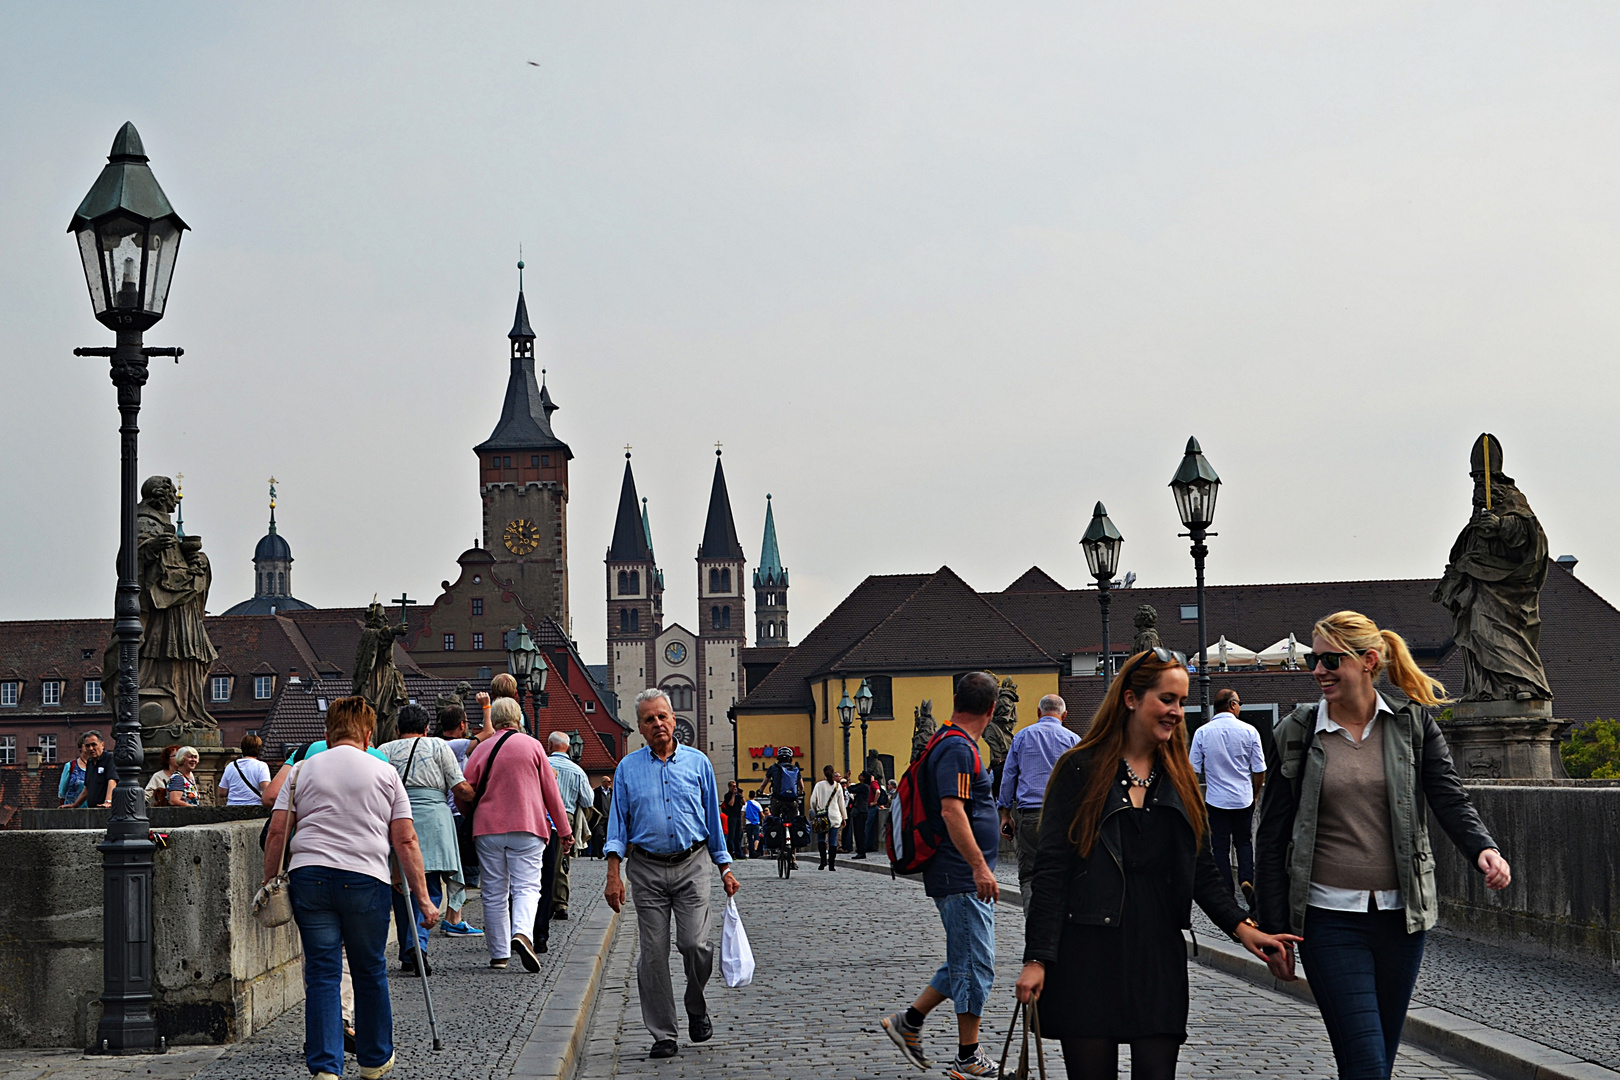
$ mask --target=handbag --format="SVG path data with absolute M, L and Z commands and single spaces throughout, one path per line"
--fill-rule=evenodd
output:
M 819 807 L 815 805 L 814 795 L 812 795 L 811 808 L 812 825 L 814 830 L 819 833 L 829 833 L 833 828 L 830 817 L 830 800 L 837 796 L 831 793 L 828 798 L 828 803 Z
M 1029 1003 L 1017 1002 L 998 1067 L 998 1075 L 1005 1080 L 1030 1080 L 1029 1063 L 1030 1036 L 1033 1031 L 1039 1080 L 1046 1080 L 1043 1049 L 1040 1032 L 1039 1013 L 1033 1000 Z M 1022 1045 L 1016 1072 L 1011 1073 L 1006 1072 L 1007 1058 L 1014 1035 L 1017 1031 L 1020 1013 L 1024 1021 Z
M 288 830 L 284 842 L 277 875 L 260 887 L 252 901 L 252 912 L 259 924 L 268 929 L 284 925 L 292 920 L 293 915 L 288 867 L 291 840 L 296 829 L 296 785 L 301 766 L 294 769 L 288 779 L 288 806 L 290 814 Z

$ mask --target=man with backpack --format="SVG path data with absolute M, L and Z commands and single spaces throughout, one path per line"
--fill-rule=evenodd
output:
M 925 1071 L 931 1066 L 922 1049 L 921 1027 L 928 1013 L 949 998 L 957 1012 L 958 1050 L 946 1076 L 959 1080 L 999 1077 L 999 1068 L 979 1046 L 980 1017 L 992 986 L 994 970 L 994 917 L 999 888 L 994 872 L 999 842 L 998 816 L 989 773 L 976 745 L 993 716 L 999 688 L 994 677 L 982 671 L 962 676 L 955 691 L 952 718 L 929 741 L 920 757 L 902 780 L 890 811 L 901 819 L 891 834 L 891 860 L 898 872 L 923 872 L 926 894 L 936 902 L 946 935 L 946 960 L 910 1008 L 883 1018 L 880 1024 L 908 1062 Z

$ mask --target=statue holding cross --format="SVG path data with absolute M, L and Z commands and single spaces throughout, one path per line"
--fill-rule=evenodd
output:
M 401 608 L 401 622 L 389 625 L 382 605 L 375 601 L 369 607 L 357 650 L 352 680 L 352 692 L 365 698 L 376 712 L 375 743 L 380 745 L 398 738 L 398 712 L 408 701 L 404 680 L 393 658 L 394 642 L 408 633 L 406 613 L 413 602 L 404 593 L 395 601 Z

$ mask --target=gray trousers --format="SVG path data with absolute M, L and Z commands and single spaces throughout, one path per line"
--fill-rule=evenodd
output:
M 1030 892 L 1035 866 L 1041 816 L 1040 809 L 1015 809 L 1013 813 L 1016 826 L 1015 841 L 1018 865 L 1018 878 L 1023 907 L 1026 912 L 1029 908 Z
M 708 851 L 695 852 L 678 865 L 670 866 L 631 854 L 626 865 L 626 879 L 637 915 L 640 947 L 637 969 L 638 993 L 643 1022 L 656 1041 L 677 1039 L 678 1025 L 669 961 L 670 922 L 673 915 L 676 931 L 676 947 L 682 957 L 686 976 L 685 1009 L 689 1017 L 708 1014 L 703 990 L 712 973 L 714 948 L 711 942 L 710 896 L 712 873 Z

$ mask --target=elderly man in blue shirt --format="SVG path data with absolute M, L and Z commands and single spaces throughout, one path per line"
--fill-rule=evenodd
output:
M 574 850 L 582 852 L 591 832 L 584 813 L 594 805 L 594 795 L 586 773 L 571 757 L 571 737 L 564 732 L 554 731 L 548 737 L 548 758 L 556 774 L 563 806 L 570 818 L 574 836 Z M 570 855 L 558 853 L 553 883 L 551 919 L 567 920 L 568 914 Z
M 675 717 L 667 694 L 651 687 L 635 697 L 639 730 L 647 745 L 623 758 L 616 768 L 604 851 L 608 861 L 605 899 L 615 912 L 620 911 L 627 891 L 619 869 L 623 860 L 637 916 L 640 941 L 637 978 L 642 1020 L 655 1039 L 649 1057 L 666 1058 L 678 1055 L 678 1024 L 668 960 L 671 918 L 676 925 L 676 947 L 682 956 L 686 979 L 684 1002 L 693 1043 L 706 1041 L 714 1034 L 703 991 L 714 967 L 710 915 L 711 862 L 721 868 L 723 889 L 729 898 L 739 890 L 722 825 L 715 774 L 706 755 L 675 740 Z M 706 847 L 709 861 L 698 856 Z
M 1042 805 L 1048 780 L 1057 759 L 1080 742 L 1080 737 L 1064 726 L 1067 702 L 1055 693 L 1040 698 L 1037 721 L 1015 734 L 1003 769 L 997 801 L 1000 812 L 1003 835 L 1015 839 L 1020 893 L 1027 911 L 1030 883 L 1033 876 Z

